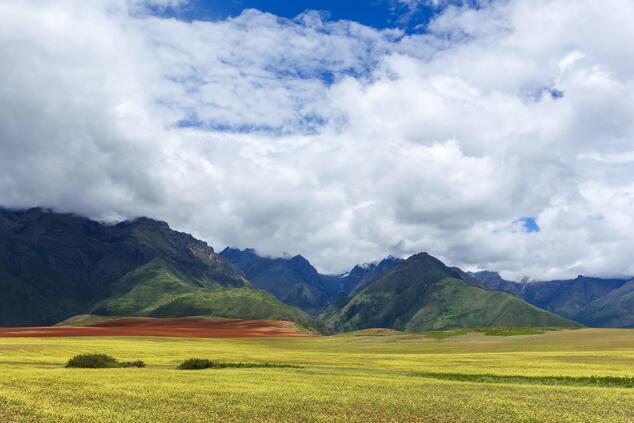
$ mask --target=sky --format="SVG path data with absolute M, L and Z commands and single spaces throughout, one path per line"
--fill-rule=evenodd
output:
M 634 276 L 634 49 L 634 3 L 630 0 L 471 0 L 269 1 L 135 0 L 0 0 L 0 206 L 15 208 L 41 206 L 111 222 L 143 215 L 166 221 L 175 229 L 191 233 L 214 247 L 253 247 L 263 255 L 303 254 L 322 272 L 336 273 L 391 254 L 402 258 L 422 250 L 465 270 L 498 270 L 505 278 L 544 280 L 582 275 Z
M 197 20 L 216 21 L 239 16 L 244 10 L 255 9 L 288 19 L 292 19 L 307 11 L 316 11 L 323 15 L 325 19 L 333 21 L 344 20 L 353 21 L 370 27 L 382 29 L 387 28 L 399 28 L 407 32 L 417 32 L 424 31 L 424 25 L 443 8 L 436 7 L 434 3 L 427 3 L 412 1 L 380 0 L 355 0 L 351 1 L 331 0 L 195 0 L 174 8 L 154 7 L 152 11 L 155 15 L 174 18 L 191 22 Z

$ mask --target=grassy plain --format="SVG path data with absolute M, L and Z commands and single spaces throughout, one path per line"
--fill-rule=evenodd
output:
M 499 422 L 634 422 L 634 390 L 628 383 L 634 375 L 634 330 L 579 329 L 513 336 L 487 336 L 481 333 L 460 333 L 447 337 L 385 332 L 315 338 L 235 339 L 144 338 L 0 338 L 0 422 L 163 422 L 265 422 L 290 421 L 313 422 Z M 85 369 L 65 369 L 65 362 L 76 353 L 107 353 L 121 360 L 144 360 L 147 368 Z M 274 362 L 299 366 L 286 368 L 233 368 L 192 371 L 176 370 L 177 365 L 191 356 L 230 362 Z M 604 381 L 615 380 L 615 384 L 593 385 L 592 375 Z

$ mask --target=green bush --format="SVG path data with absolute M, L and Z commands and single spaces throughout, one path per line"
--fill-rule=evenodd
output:
M 137 361 L 129 361 L 121 362 L 119 363 L 120 367 L 132 367 L 143 368 L 145 367 L 145 363 L 144 362 L 140 360 L 135 360 Z
M 119 367 L 119 364 L 115 358 L 104 354 L 81 354 L 73 357 L 67 362 L 66 367 L 71 368 L 114 368 Z
M 511 375 L 475 374 L 440 373 L 419 372 L 410 374 L 413 376 L 443 380 L 464 382 L 485 383 L 527 384 L 538 385 L 553 385 L 586 386 L 613 387 L 634 388 L 634 377 L 625 376 L 621 377 L 617 376 L 537 376 Z
M 178 366 L 178 369 L 185 370 L 198 370 L 212 368 L 218 369 L 225 368 L 300 368 L 298 366 L 280 363 L 266 363 L 230 362 L 214 361 L 206 359 L 196 358 L 191 358 L 186 360 Z
M 80 354 L 71 358 L 66 365 L 67 368 L 108 368 L 131 367 L 145 367 L 145 363 L 140 360 L 134 361 L 120 362 L 113 357 L 105 354 Z
M 186 360 L 178 366 L 178 369 L 185 370 L 195 370 L 206 369 L 210 367 L 212 362 L 207 359 L 191 358 Z

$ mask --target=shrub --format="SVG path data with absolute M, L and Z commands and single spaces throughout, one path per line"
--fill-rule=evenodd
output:
M 145 367 L 145 363 L 144 362 L 140 360 L 135 360 L 137 361 L 129 361 L 121 362 L 119 363 L 120 367 L 132 367 L 143 368 Z
M 207 359 L 191 358 L 186 360 L 178 366 L 178 369 L 185 370 L 195 370 L 206 369 L 211 366 L 211 361 Z
M 120 362 L 113 357 L 105 354 L 80 354 L 71 358 L 66 365 L 67 368 L 108 368 L 131 367 L 136 367 L 140 368 L 145 367 L 145 363 L 140 360 L 134 361 Z
M 71 368 L 112 368 L 119 367 L 119 364 L 115 358 L 104 354 L 81 354 L 73 357 L 67 362 L 66 367 Z
M 298 366 L 280 363 L 259 363 L 237 362 L 230 362 L 214 361 L 206 359 L 195 358 L 191 358 L 186 360 L 178 366 L 178 369 L 185 370 L 196 370 L 212 368 L 216 369 L 225 368 L 300 368 Z

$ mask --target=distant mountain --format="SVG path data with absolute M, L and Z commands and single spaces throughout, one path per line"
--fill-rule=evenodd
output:
M 385 272 L 402 260 L 394 257 L 389 257 L 380 261 L 356 266 L 348 273 L 341 275 L 329 275 L 321 274 L 301 255 L 279 258 L 264 257 L 257 254 L 255 250 L 249 248 L 242 250 L 234 248 L 226 248 L 219 255 L 242 271 L 251 282 L 258 288 L 270 292 L 283 302 L 293 305 L 309 313 L 318 314 L 327 306 L 334 301 L 348 296 L 352 291 Z
M 626 284 L 627 279 L 605 279 L 581 276 L 570 280 L 559 280 L 540 282 L 513 282 L 502 279 L 498 273 L 485 271 L 470 274 L 486 285 L 489 289 L 498 290 L 510 293 L 536 306 L 553 312 L 559 315 L 577 320 L 577 316 L 585 314 L 584 309 L 594 302 L 602 298 Z
M 27 325 L 52 324 L 77 314 L 92 313 L 133 316 L 177 316 L 200 315 L 242 318 L 293 320 L 309 326 L 319 325 L 315 320 L 300 310 L 282 303 L 270 294 L 255 289 L 239 270 L 218 256 L 211 247 L 187 234 L 174 231 L 165 223 L 146 218 L 142 218 L 113 225 L 107 225 L 71 214 L 60 214 L 38 208 L 21 211 L 0 210 L 0 325 Z
M 379 261 L 355 266 L 348 274 L 343 277 L 343 290 L 346 296 L 355 291 L 360 289 L 373 279 L 383 274 L 404 260 L 391 256 L 388 257 Z
M 575 326 L 576 323 L 535 307 L 507 293 L 486 290 L 473 278 L 459 269 L 448 267 L 437 259 L 425 253 L 419 253 L 394 266 L 384 274 L 372 280 L 352 295 L 348 301 L 329 308 L 321 317 L 326 324 L 336 329 L 345 331 L 377 327 L 390 328 L 408 331 L 437 330 L 465 327 L 496 326 Z
M 577 320 L 589 326 L 596 327 L 613 327 L 634 328 L 634 279 L 633 279 L 584 307 L 573 317 Z
M 488 289 L 508 292 L 519 297 L 525 284 L 523 283 L 519 283 L 503 279 L 499 273 L 491 271 L 482 271 L 478 272 L 467 272 L 468 275 L 479 281 Z
M 301 254 L 290 258 L 273 258 L 258 256 L 254 249 L 245 249 L 227 248 L 221 252 L 220 256 L 231 263 L 243 272 L 246 276 L 257 288 L 268 291 L 284 302 L 295 306 L 310 313 L 316 313 L 329 303 L 336 294 L 338 288 L 324 282 L 318 272 Z

